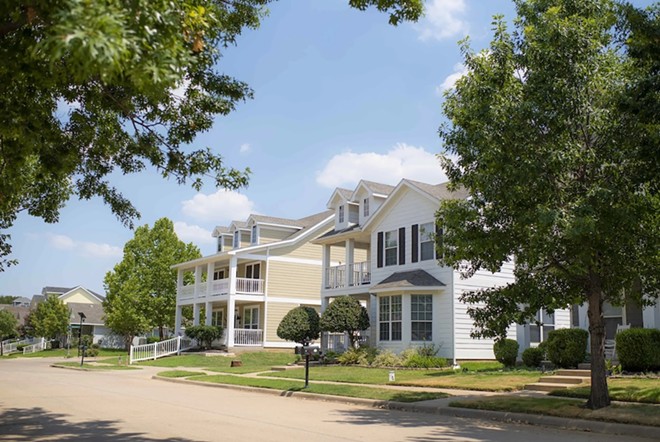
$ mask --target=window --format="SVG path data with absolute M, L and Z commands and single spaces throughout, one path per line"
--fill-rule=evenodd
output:
M 259 329 L 259 307 L 244 307 L 243 324 L 243 329 Z
M 339 223 L 343 223 L 345 218 L 345 209 L 343 205 L 341 207 L 340 205 L 338 211 Z
M 211 325 L 216 326 L 221 326 L 224 330 L 226 327 L 226 317 L 224 309 L 218 309 L 220 310 L 216 310 L 212 311 L 212 316 Z
M 605 339 L 614 339 L 616 335 L 617 326 L 623 324 L 623 308 L 620 306 L 614 306 L 607 302 L 603 302 L 603 314 L 605 329 Z
M 369 198 L 365 198 L 363 201 L 363 216 L 368 218 L 370 210 L 369 207 Z
M 549 313 L 542 309 L 535 314 L 535 322 L 530 325 L 530 343 L 539 343 L 545 341 L 548 337 L 548 332 L 555 330 L 555 322 L 554 313 Z
M 217 252 L 222 252 L 223 250 L 223 239 L 222 235 L 221 235 L 217 237 Z
M 432 341 L 432 295 L 411 295 L 411 341 Z
M 253 263 L 255 264 L 250 264 L 246 265 L 245 277 L 248 279 L 259 279 L 260 277 L 260 263 Z
M 233 248 L 239 248 L 240 246 L 240 233 L 237 229 L 233 234 Z
M 224 269 L 222 270 L 218 270 L 214 271 L 213 276 L 213 280 L 220 280 L 225 279 L 225 271 Z
M 258 242 L 257 230 L 257 226 L 255 225 L 253 225 L 251 229 L 251 244 L 257 244 Z
M 402 337 L 402 327 L 401 323 L 402 317 L 402 295 L 397 295 L 393 296 L 385 296 L 379 297 L 379 341 L 401 341 Z
M 394 231 L 385 232 L 385 266 L 397 265 L 398 249 L 398 233 L 395 229 Z
M 420 248 L 420 261 L 435 259 L 433 234 L 434 228 L 434 223 L 430 223 L 426 223 L 421 225 L 419 234 Z

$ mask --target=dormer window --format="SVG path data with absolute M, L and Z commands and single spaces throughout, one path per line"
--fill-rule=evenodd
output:
M 339 217 L 339 223 L 343 223 L 345 218 L 345 206 L 341 205 L 343 206 L 339 206 L 338 219 Z
M 221 235 L 217 237 L 217 252 L 222 252 L 223 250 L 223 239 L 222 235 Z
M 365 198 L 363 201 L 363 216 L 368 218 L 370 210 L 369 207 L 369 198 Z
M 257 226 L 255 225 L 253 225 L 251 229 L 251 244 L 256 244 L 258 243 Z
M 240 246 L 240 233 L 237 229 L 233 234 L 233 248 L 239 248 Z

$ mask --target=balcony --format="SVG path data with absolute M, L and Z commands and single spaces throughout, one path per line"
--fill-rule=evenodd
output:
M 326 269 L 325 289 L 333 289 L 345 287 L 367 285 L 371 283 L 370 262 L 368 261 L 351 264 L 353 265 L 343 265 L 333 266 Z
M 208 282 L 204 282 L 196 285 L 192 284 L 180 287 L 177 297 L 181 300 L 197 298 L 198 299 L 207 297 L 207 292 L 208 284 L 211 284 L 210 297 L 229 294 L 230 281 L 229 277 L 224 279 L 215 280 Z M 236 278 L 236 294 L 245 294 L 264 295 L 264 279 Z

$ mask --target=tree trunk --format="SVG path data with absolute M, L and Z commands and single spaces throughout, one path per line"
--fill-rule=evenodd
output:
M 602 299 L 600 287 L 592 287 L 588 299 L 588 311 L 590 342 L 591 364 L 591 387 L 590 396 L 586 406 L 591 409 L 598 409 L 606 407 L 610 405 L 610 400 L 606 375 L 604 353 L 604 344 L 605 332 L 604 321 L 602 315 Z
M 162 325 L 160 326 L 159 327 L 159 337 L 160 341 L 163 341 L 164 339 L 164 329 Z

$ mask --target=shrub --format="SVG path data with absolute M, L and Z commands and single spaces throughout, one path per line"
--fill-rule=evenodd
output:
M 620 363 L 623 370 L 632 372 L 655 371 L 660 370 L 660 330 L 654 329 L 631 328 L 620 332 L 616 335 L 616 351 Z
M 342 365 L 368 365 L 367 355 L 364 347 L 358 348 L 360 349 L 351 348 L 337 357 L 337 361 Z
M 186 329 L 186 334 L 189 338 L 197 340 L 201 345 L 202 348 L 211 349 L 213 340 L 219 339 L 222 335 L 223 331 L 222 327 L 218 326 L 213 326 L 200 325 L 196 326 L 191 326 Z
M 522 360 L 525 366 L 533 368 L 540 366 L 542 361 L 544 357 L 544 350 L 538 347 L 534 348 L 535 347 L 530 347 L 523 351 L 522 356 Z
M 518 353 L 519 345 L 516 340 L 508 339 L 501 339 L 496 341 L 493 347 L 494 354 L 497 361 L 503 364 L 507 367 L 513 367 L 515 366 Z
M 94 357 L 98 356 L 99 352 L 99 348 L 97 347 L 92 346 L 90 347 L 85 349 L 85 357 Z
M 361 305 L 357 299 L 349 296 L 340 296 L 331 302 L 321 316 L 320 326 L 323 331 L 335 332 L 339 333 L 346 332 L 349 338 L 351 347 L 355 347 L 358 332 L 368 329 L 370 325 L 368 312 L 365 307 Z
M 429 356 L 421 355 L 417 353 L 410 353 L 407 357 L 403 362 L 403 366 L 409 368 L 440 368 L 448 366 L 448 362 L 446 358 L 435 356 Z
M 146 342 L 147 344 L 151 344 L 155 343 L 160 342 L 160 338 L 155 336 L 149 336 L 148 338 L 147 336 Z
M 435 344 L 431 343 L 427 344 L 426 343 L 421 346 L 422 347 L 417 347 L 416 350 L 417 354 L 421 356 L 436 356 L 440 348 L 436 348 Z
M 395 354 L 390 350 L 384 350 L 379 353 L 374 359 L 371 363 L 371 366 L 376 367 L 396 367 L 402 365 L 402 360 Z
M 296 342 L 304 345 L 308 345 L 310 341 L 318 339 L 320 334 L 320 322 L 319 315 L 313 307 L 299 306 L 289 311 L 280 322 L 277 331 L 277 336 L 283 339 Z
M 587 331 L 582 329 L 575 328 L 571 329 L 563 329 L 550 331 L 546 345 L 547 355 L 550 361 L 556 366 L 563 368 L 571 368 L 576 366 L 585 360 L 587 343 L 589 335 Z

